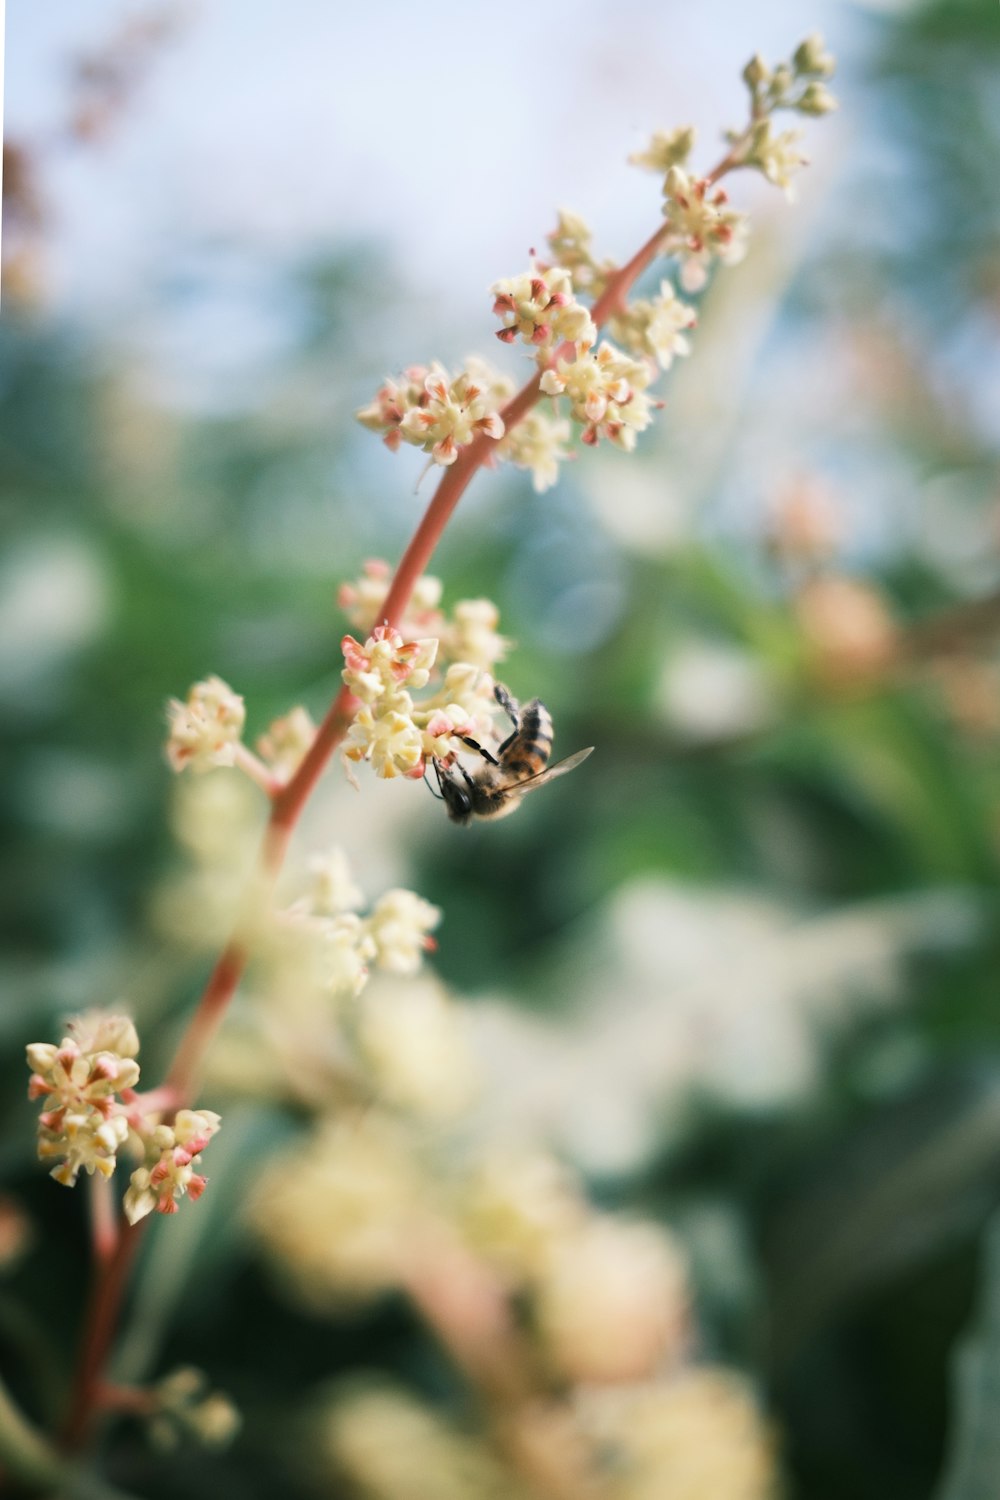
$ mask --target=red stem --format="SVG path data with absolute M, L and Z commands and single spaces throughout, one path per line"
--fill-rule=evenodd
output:
M 70 1451 L 80 1445 L 86 1436 L 93 1410 L 99 1395 L 101 1375 L 117 1325 L 129 1272 L 140 1239 L 140 1226 L 131 1226 L 127 1222 L 122 1224 L 115 1250 L 107 1260 L 95 1264 L 95 1274 L 85 1319 L 85 1334 L 75 1375 L 71 1405 L 63 1434 L 63 1446 Z
M 74 1403 L 66 1431 L 67 1447 L 81 1443 L 99 1395 L 100 1377 L 109 1348 L 142 1221 L 123 1228 L 115 1254 L 98 1268 L 74 1386 Z M 275 794 L 261 852 L 259 879 L 254 884 L 255 902 L 272 889 L 281 868 L 291 834 L 306 803 L 353 718 L 354 698 L 343 686 L 328 710 L 312 745 L 293 778 Z M 444 475 L 398 566 L 382 610 L 382 620 L 398 627 L 416 584 L 427 567 L 454 510 L 474 474 L 492 456 L 494 441 L 481 434 L 463 449 Z M 249 934 L 240 924 L 218 960 L 180 1043 L 166 1081 L 179 1103 L 194 1097 L 198 1068 L 236 990 L 248 958 Z M 660 251 L 667 226 L 661 225 L 625 266 L 612 276 L 590 313 L 597 328 L 622 307 L 627 292 Z M 541 396 L 540 376 L 537 372 L 500 412 L 507 431 L 513 428 L 532 408 Z M 714 182 L 734 164 L 727 156 L 708 177 Z M 561 345 L 552 358 L 571 355 L 573 344 Z

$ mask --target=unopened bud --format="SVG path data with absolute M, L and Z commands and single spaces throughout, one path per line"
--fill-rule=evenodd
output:
M 822 116 L 838 108 L 838 101 L 825 85 L 819 82 L 811 82 L 803 93 L 796 107 L 800 113 L 812 116 Z
M 797 74 L 816 77 L 831 77 L 835 70 L 835 59 L 825 48 L 824 40 L 821 34 L 815 33 L 804 40 L 796 50 L 793 56 L 793 65 Z
M 770 71 L 760 54 L 756 52 L 743 70 L 743 80 L 751 90 L 755 91 L 769 82 L 771 77 Z

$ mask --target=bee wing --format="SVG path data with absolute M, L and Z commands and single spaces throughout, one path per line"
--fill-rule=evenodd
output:
M 595 747 L 587 747 L 564 759 L 535 776 L 517 784 L 512 790 L 516 791 L 518 795 L 522 795 L 528 791 L 536 789 L 551 780 L 565 774 L 579 766 L 592 752 Z

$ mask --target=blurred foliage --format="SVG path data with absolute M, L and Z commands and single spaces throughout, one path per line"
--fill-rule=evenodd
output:
M 760 1379 L 779 1431 L 792 1494 L 823 1500 L 993 1494 L 995 1295 L 978 1293 L 983 1235 L 1000 1192 L 1000 934 L 995 895 L 1000 859 L 1000 686 L 994 641 L 868 675 L 855 658 L 847 684 L 811 670 L 796 602 L 804 575 L 769 551 L 763 528 L 727 528 L 718 501 L 734 478 L 715 475 L 703 516 L 668 547 L 635 545 L 588 509 L 588 490 L 620 482 L 610 465 L 585 476 L 586 457 L 542 499 L 505 474 L 481 479 L 435 560 L 449 599 L 488 594 L 517 642 L 510 686 L 553 707 L 560 750 L 596 745 L 588 767 L 501 825 L 456 832 L 429 806 L 402 829 L 411 884 L 447 913 L 436 968 L 463 996 L 501 994 L 571 1033 L 594 983 L 577 954 L 602 932 L 593 969 L 625 1013 L 636 978 L 614 916 L 616 895 L 640 885 L 706 902 L 719 892 L 772 902 L 776 915 L 757 945 L 705 906 L 706 942 L 726 990 L 760 996 L 750 974 L 765 951 L 790 1014 L 808 1011 L 818 961 L 828 965 L 832 997 L 810 1012 L 807 1081 L 749 1102 L 700 1075 L 661 1104 L 660 1138 L 626 1171 L 594 1169 L 598 1198 L 669 1221 L 692 1251 L 705 1347 Z M 173 863 L 161 745 L 163 700 L 211 669 L 245 693 L 255 729 L 299 699 L 320 715 L 338 679 L 337 585 L 373 553 L 396 557 L 417 513 L 408 478 L 349 419 L 379 373 L 370 329 L 382 328 L 386 362 L 406 289 L 361 246 L 274 274 L 293 334 L 263 393 L 219 415 L 155 402 L 118 351 L 38 314 L 6 311 L 0 354 L 0 503 L 10 543 L 0 573 L 0 687 L 5 733 L 1 795 L 5 1005 L 0 1015 L 2 1189 L 27 1213 L 33 1246 L 0 1280 L 0 1359 L 16 1393 L 39 1422 L 59 1409 L 88 1256 L 83 1203 L 40 1177 L 23 1090 L 24 1042 L 57 1033 L 66 1012 L 126 995 L 159 1030 L 144 1060 L 155 1074 L 208 966 L 171 950 L 149 925 L 150 891 Z M 866 432 L 843 437 L 944 510 L 929 538 L 918 511 L 873 545 L 849 539 L 836 567 L 864 579 L 900 631 L 1000 585 L 996 422 L 977 390 L 997 391 L 1000 256 L 999 13 L 993 0 L 941 0 L 868 21 L 856 96 L 875 101 L 862 131 L 881 141 L 839 186 L 833 225 L 776 293 L 774 349 L 803 364 L 834 344 L 858 376 Z M 184 1364 L 201 1364 L 244 1411 L 244 1432 L 230 1453 L 153 1455 L 136 1424 L 115 1426 L 104 1459 L 113 1482 L 148 1497 L 331 1493 L 297 1456 L 303 1415 L 331 1377 L 375 1366 L 444 1403 L 458 1399 L 454 1376 L 397 1300 L 332 1325 L 288 1306 L 240 1224 L 240 1198 L 254 1168 L 295 1126 L 280 1109 L 259 1108 L 229 1120 L 215 1152 L 213 1192 L 146 1244 L 121 1357 L 123 1375 L 141 1378 Z M 852 972 L 849 935 L 808 947 L 808 925 L 842 913 L 883 931 L 894 983 Z M 825 462 L 843 415 L 823 408 L 805 459 L 837 487 L 851 481 L 856 453 Z M 634 460 L 651 492 L 684 483 L 684 450 L 669 436 Z M 978 1303 L 988 1314 L 953 1394 L 946 1371 Z M 957 494 L 972 542 L 956 562 L 948 497 Z M 678 698 L 677 666 L 695 646 L 703 665 Z M 179 277 L 160 288 L 166 311 L 197 293 Z M 975 714 L 953 689 L 974 658 Z M 948 1482 L 935 1492 L 949 1430 L 957 1432 Z M 886 913 L 921 898 L 897 938 Z M 662 968 L 663 1004 L 690 977 Z M 668 1045 L 652 1024 L 642 1033 L 651 1052 Z M 703 336 L 718 339 L 708 293 Z M 664 944 L 685 936 L 662 916 Z

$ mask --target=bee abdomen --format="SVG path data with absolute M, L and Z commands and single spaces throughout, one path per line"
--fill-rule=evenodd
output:
M 546 767 L 552 747 L 552 718 L 540 700 L 534 699 L 521 710 L 517 731 L 502 754 L 501 763 L 504 771 L 516 780 L 521 781 L 540 774 Z

